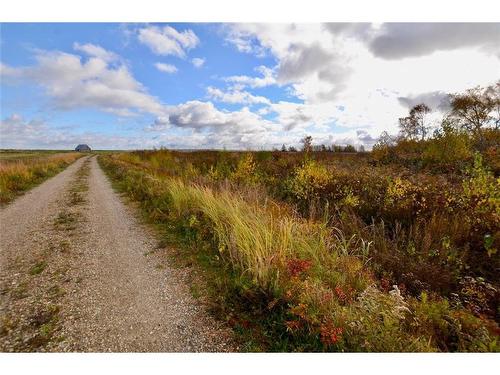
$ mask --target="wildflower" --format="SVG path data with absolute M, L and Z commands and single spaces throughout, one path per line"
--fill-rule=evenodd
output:
M 295 277 L 306 271 L 311 267 L 312 263 L 310 260 L 293 259 L 289 259 L 291 260 L 288 260 L 287 265 L 288 271 L 292 277 Z
M 343 328 L 341 327 L 335 327 L 332 323 L 328 322 L 330 323 L 323 324 L 320 329 L 321 341 L 324 345 L 331 345 L 337 343 L 341 337 L 341 336 L 343 332 Z
M 329 290 L 323 293 L 321 297 L 321 301 L 322 303 L 326 303 L 332 300 L 333 298 L 333 292 Z
M 345 302 L 347 298 L 347 296 L 342 289 L 342 288 L 337 286 L 336 288 L 335 286 L 335 292 L 337 296 L 337 297 L 341 302 Z
M 386 278 L 382 278 L 380 284 L 381 282 L 381 289 L 387 292 L 388 290 L 389 292 L 390 284 L 390 280 L 389 280 Z
M 298 305 L 291 308 L 290 311 L 292 314 L 297 316 L 305 320 L 307 317 L 306 313 L 307 305 L 302 303 L 299 303 Z

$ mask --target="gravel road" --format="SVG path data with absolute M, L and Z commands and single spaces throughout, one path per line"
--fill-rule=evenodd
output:
M 95 157 L 85 157 L 77 161 L 61 173 L 18 199 L 0 211 L 1 238 L 0 245 L 0 314 L 0 351 L 153 352 L 236 351 L 231 330 L 205 312 L 204 306 L 191 295 L 184 271 L 169 266 L 165 256 L 158 249 L 158 240 L 152 230 L 140 223 L 133 208 L 123 203 L 100 168 Z

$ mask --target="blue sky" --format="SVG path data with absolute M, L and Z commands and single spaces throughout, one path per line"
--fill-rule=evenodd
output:
M 433 108 L 436 121 L 442 114 L 447 93 L 465 90 L 469 87 L 494 83 L 500 77 L 499 24 L 224 24 L 206 23 L 202 24 L 174 23 L 165 24 L 41 23 L 1 24 L 1 117 L 0 148 L 72 148 L 83 141 L 95 148 L 126 149 L 160 147 L 189 148 L 267 149 L 283 145 L 297 145 L 304 135 L 311 134 L 316 143 L 348 143 L 370 147 L 382 131 L 397 132 L 397 118 L 406 113 L 412 103 L 425 102 Z

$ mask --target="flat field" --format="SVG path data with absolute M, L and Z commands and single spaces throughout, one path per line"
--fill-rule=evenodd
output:
M 21 193 L 35 186 L 50 177 L 55 175 L 77 159 L 83 155 L 74 152 L 70 152 L 46 150 L 0 150 L 0 204 L 8 203 Z

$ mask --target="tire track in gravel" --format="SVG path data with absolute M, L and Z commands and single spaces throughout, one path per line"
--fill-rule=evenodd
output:
M 63 274 L 65 282 L 57 285 L 62 291 L 57 300 L 57 317 L 50 342 L 33 350 L 103 352 L 175 352 L 198 351 L 236 351 L 231 330 L 209 316 L 201 305 L 191 295 L 182 270 L 169 267 L 164 256 L 157 251 L 158 240 L 150 229 L 138 223 L 132 208 L 125 206 L 115 192 L 96 161 L 96 157 L 92 157 L 88 163 L 88 174 L 83 174 L 89 190 L 83 189 L 75 197 L 75 192 L 67 188 L 57 201 L 54 197 L 49 203 L 40 203 L 38 212 L 44 212 L 43 217 L 51 218 L 52 230 L 42 226 L 32 225 L 31 232 L 43 231 L 51 237 L 66 236 L 55 240 L 59 248 L 61 243 L 66 244 L 66 255 L 62 261 L 60 257 L 51 261 L 66 270 Z M 1 249 L 3 258 L 6 253 L 18 254 L 22 257 L 29 253 L 33 238 L 19 234 L 15 235 L 9 234 L 9 250 Z M 65 186 L 75 175 L 76 169 L 82 166 L 83 160 L 63 176 L 58 184 L 50 184 L 48 189 Z M 10 275 L 16 272 L 15 257 L 9 256 L 7 260 L 11 265 L 5 274 Z M 45 283 L 44 290 L 50 287 L 50 281 L 40 278 L 39 282 Z M 5 231 L 10 231 L 15 221 L 11 218 Z M 20 345 L 17 350 L 27 351 L 34 348 Z M 27 221 L 36 223 L 40 218 L 35 217 Z M 7 305 L 13 301 L 8 291 Z M 30 205 L 18 204 L 24 210 Z M 71 220 L 72 213 L 77 216 L 77 220 Z M 29 233 L 21 228 L 18 233 Z M 26 224 L 19 218 L 21 227 Z M 47 270 L 41 274 L 52 275 Z M 63 229 L 57 226 L 60 221 Z M 8 321 L 6 330 L 10 330 Z

